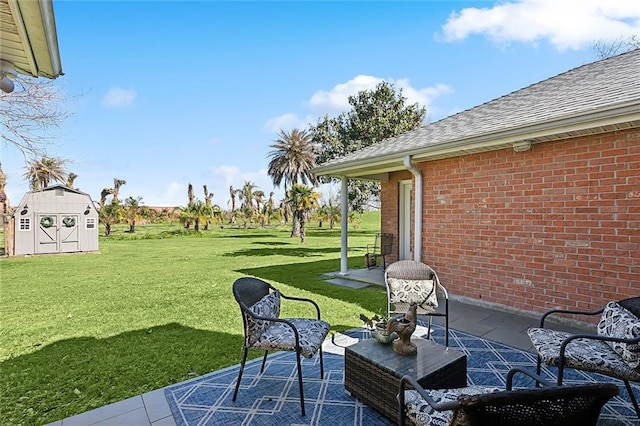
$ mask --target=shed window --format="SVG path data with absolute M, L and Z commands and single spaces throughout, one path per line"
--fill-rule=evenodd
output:
M 86 229 L 94 229 L 95 227 L 95 218 L 86 218 Z
M 27 231 L 31 230 L 31 223 L 30 218 L 20 218 L 19 223 L 19 230 L 23 231 Z

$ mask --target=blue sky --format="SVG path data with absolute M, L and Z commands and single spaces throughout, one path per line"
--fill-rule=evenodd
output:
M 69 115 L 48 148 L 49 155 L 70 159 L 69 170 L 79 175 L 74 185 L 97 201 L 103 188 L 112 186 L 114 178 L 126 180 L 119 197 L 141 197 L 148 206 L 186 206 L 187 185 L 192 182 L 197 197 L 203 199 L 202 185 L 207 185 L 215 203 L 227 209 L 230 185 L 239 188 L 248 180 L 265 192 L 283 193 L 274 187 L 266 173 L 270 148 L 279 129 L 306 128 L 325 114 L 332 116 L 349 109 L 346 96 L 371 88 L 384 79 L 395 84 L 412 103 L 416 101 L 427 108 L 428 121 L 435 121 L 597 59 L 592 42 L 640 33 L 640 2 L 636 0 L 471 1 L 353 2 L 327 1 L 247 2 L 193 1 L 77 1 L 53 0 L 64 76 L 56 80 L 66 99 L 65 106 Z M 8 177 L 7 194 L 11 203 L 16 206 L 29 186 L 22 178 L 25 158 L 11 146 L 2 146 L 2 166 Z

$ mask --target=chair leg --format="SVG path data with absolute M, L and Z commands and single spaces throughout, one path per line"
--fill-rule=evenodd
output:
M 302 377 L 301 361 L 300 356 L 300 351 L 299 348 L 296 352 L 297 362 L 298 378 L 299 384 L 299 388 L 301 407 L 301 415 L 305 417 L 305 412 L 304 395 Z
M 323 363 L 323 360 L 322 347 L 320 347 L 319 350 L 320 368 L 320 377 L 322 381 L 324 377 Z
M 430 338 L 431 329 L 432 321 L 433 316 L 429 316 L 428 319 L 428 325 L 427 340 L 431 339 Z
M 636 412 L 637 415 L 640 419 L 640 409 L 636 398 L 628 380 L 624 380 L 625 386 L 629 395 Z
M 245 365 L 248 350 L 245 346 L 243 353 L 243 357 L 241 363 L 237 380 L 232 401 L 235 402 L 239 388 L 240 383 Z
M 260 372 L 261 374 L 263 373 L 266 362 L 268 351 L 269 350 L 266 350 L 264 355 Z
M 539 354 L 537 357 L 536 371 L 536 375 L 540 376 L 541 374 L 541 364 L 542 360 Z M 540 387 L 540 383 L 537 381 L 536 380 L 535 387 Z
M 445 339 L 445 346 L 448 347 L 449 345 L 449 311 L 448 300 L 447 298 L 445 305 L 445 334 L 446 332 Z

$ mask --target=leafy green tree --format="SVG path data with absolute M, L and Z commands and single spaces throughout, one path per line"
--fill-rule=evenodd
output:
M 372 90 L 359 92 L 356 96 L 349 96 L 350 111 L 342 113 L 336 117 L 331 118 L 327 115 L 311 128 L 313 141 L 318 147 L 319 153 L 316 159 L 318 163 L 323 163 L 378 143 L 385 139 L 397 136 L 405 132 L 418 128 L 423 125 L 426 109 L 416 104 L 406 105 L 406 99 L 402 94 L 402 89 L 396 90 L 392 84 L 385 82 L 381 82 Z M 378 183 L 358 180 L 348 180 L 348 198 L 350 210 L 362 213 L 370 200 L 379 200 L 380 192 L 380 187 Z
M 318 206 L 319 195 L 313 188 L 298 184 L 294 184 L 288 192 L 288 203 L 292 206 L 294 216 L 298 221 L 300 225 L 299 235 L 302 243 L 304 243 L 306 231 L 306 223 L 311 217 L 312 210 Z

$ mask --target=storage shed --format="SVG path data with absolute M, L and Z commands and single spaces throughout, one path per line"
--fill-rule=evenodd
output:
M 91 198 L 88 194 L 60 185 L 55 185 L 37 191 L 27 192 L 15 210 L 13 217 L 13 250 L 8 250 L 8 255 L 52 254 L 57 253 L 90 252 L 98 251 L 98 213 Z

